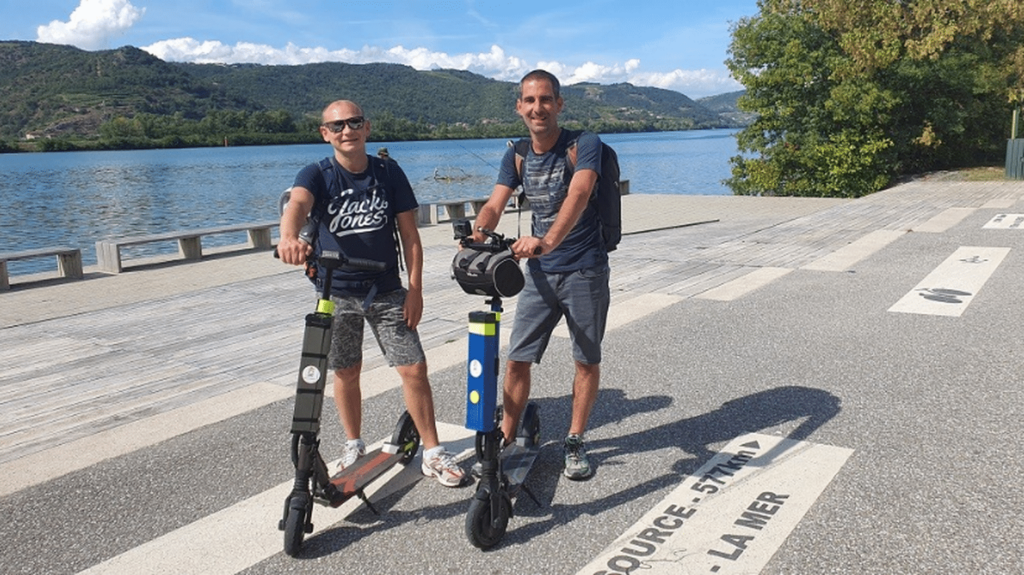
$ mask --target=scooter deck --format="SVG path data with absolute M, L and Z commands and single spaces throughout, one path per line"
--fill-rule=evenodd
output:
M 401 452 L 392 454 L 384 452 L 381 447 L 369 452 L 354 463 L 332 478 L 330 482 L 337 490 L 337 495 L 329 501 L 330 507 L 338 507 L 350 498 L 359 494 L 370 483 L 384 473 L 403 458 L 405 454 Z
M 510 489 L 513 495 L 525 481 L 528 474 L 540 450 L 539 446 L 527 447 L 516 443 L 506 447 L 503 451 L 501 456 L 502 464 L 502 469 L 508 480 Z

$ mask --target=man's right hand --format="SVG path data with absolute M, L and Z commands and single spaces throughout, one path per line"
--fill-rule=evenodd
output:
M 469 238 L 472 243 L 485 243 L 489 237 L 477 228 L 474 228 L 474 232 Z
M 297 238 L 283 238 L 279 242 L 277 248 L 277 252 L 280 259 L 285 263 L 293 265 L 304 265 L 313 249 L 311 245 Z

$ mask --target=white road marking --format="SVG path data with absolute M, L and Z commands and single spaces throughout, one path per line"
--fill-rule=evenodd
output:
M 615 301 L 610 308 L 605 330 L 610 331 L 651 314 L 655 313 L 683 300 L 681 297 L 657 293 L 648 293 L 623 301 Z M 569 333 L 564 321 L 553 331 L 553 336 L 558 337 L 569 338 Z M 512 330 L 502 330 L 503 335 L 506 331 Z
M 203 401 L 130 423 L 17 459 L 4 464 L 4 471 L 0 476 L 0 497 L 56 478 L 118 456 L 159 443 L 201 427 L 245 413 L 286 398 L 294 393 L 293 388 L 265 383 L 254 385 L 207 399 Z
M 889 312 L 910 313 L 957 317 L 961 315 L 1009 252 L 1011 248 L 975 247 L 960 247 L 914 288 L 889 309 Z
M 698 574 L 755 574 L 760 572 L 846 462 L 854 450 L 786 439 L 764 434 L 751 433 L 737 438 L 680 485 L 581 571 L 577 575 L 613 575 L 633 573 L 648 575 L 689 573 Z
M 1024 229 L 1024 214 L 1019 214 L 1001 213 L 993 218 L 983 226 L 983 229 Z
M 876 230 L 853 242 L 801 268 L 806 270 L 821 271 L 846 271 L 864 259 L 875 253 L 904 235 L 907 232 L 887 230 Z
M 720 301 L 733 301 L 772 282 L 790 273 L 793 269 L 772 267 L 764 267 L 751 272 L 741 277 L 709 290 L 695 296 L 696 298 Z
M 153 575 L 199 575 L 234 574 L 283 551 L 284 534 L 278 528 L 285 500 L 293 487 L 293 481 L 289 480 L 273 488 L 132 549 L 82 572 L 84 574 L 135 575 L 142 573 Z M 365 489 L 368 498 L 379 500 L 422 479 L 418 457 L 405 466 L 397 465 Z M 313 512 L 314 533 L 305 535 L 308 539 L 340 522 L 362 505 L 361 499 L 352 498 L 337 508 L 316 505 Z M 438 431 L 442 441 L 463 460 L 473 454 L 473 433 L 467 429 L 438 422 Z M 291 466 L 286 457 L 282 462 L 282 472 L 287 471 Z M 381 441 L 370 448 L 380 446 Z
M 975 211 L 975 208 L 949 208 L 922 224 L 913 228 L 913 232 L 934 233 L 942 233 L 953 227 Z
M 1005 210 L 1013 207 L 1017 203 L 1017 199 L 1011 198 L 1002 198 L 1000 199 L 993 199 L 986 202 L 982 207 L 982 209 L 996 209 Z

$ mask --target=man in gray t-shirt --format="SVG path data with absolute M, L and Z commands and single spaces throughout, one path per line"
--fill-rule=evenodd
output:
M 516 187 L 522 185 L 532 210 L 531 235 L 519 238 L 512 247 L 518 259 L 527 259 L 525 288 L 519 293 L 504 382 L 504 413 L 501 430 L 507 442 L 514 438 L 516 426 L 529 398 L 532 364 L 540 362 L 555 327 L 565 315 L 573 345 L 575 367 L 572 416 L 565 444 L 565 476 L 575 480 L 585 479 L 594 474 L 582 439 L 599 387 L 602 342 L 610 300 L 608 258 L 602 239 L 600 223 L 592 198 L 601 169 L 601 141 L 594 133 L 571 133 L 559 127 L 556 119 L 564 106 L 557 78 L 544 70 L 534 70 L 521 79 L 516 108 L 530 132 L 530 148 L 525 158 L 517 159 L 513 147 L 506 152 L 492 195 L 476 219 L 475 226 L 494 230 Z M 474 241 L 484 241 L 484 235 L 476 231 Z M 575 163 L 568 159 L 574 153 Z

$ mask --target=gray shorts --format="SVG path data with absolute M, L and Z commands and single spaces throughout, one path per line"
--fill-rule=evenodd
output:
M 403 317 L 403 307 L 407 290 L 402 288 L 385 293 L 376 295 L 368 310 L 363 309 L 364 297 L 332 297 L 335 307 L 331 348 L 328 361 L 329 369 L 336 370 L 351 367 L 362 361 L 364 333 L 364 321 L 369 324 L 380 347 L 391 367 L 413 365 L 425 361 L 425 355 L 417 331 L 409 329 Z
M 605 330 L 610 301 L 609 280 L 610 268 L 606 265 L 597 268 L 561 273 L 532 272 L 529 265 L 525 269 L 526 285 L 518 296 L 514 323 L 510 339 L 508 358 L 514 361 L 539 363 L 549 342 L 552 332 L 564 315 L 573 345 L 573 356 L 576 361 L 586 364 L 599 364 L 601 360 L 601 345 Z

